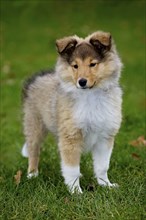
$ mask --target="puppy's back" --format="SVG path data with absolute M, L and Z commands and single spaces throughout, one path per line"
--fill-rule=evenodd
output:
M 56 133 L 56 113 L 57 99 L 59 87 L 59 81 L 55 71 L 49 71 L 43 71 L 35 74 L 31 77 L 25 81 L 23 88 L 22 94 L 23 98 L 23 110 L 25 114 L 26 116 L 30 110 L 33 114 L 38 115 L 40 118 L 44 123 L 49 130 Z
M 43 86 L 41 85 L 44 84 L 44 87 L 46 83 L 51 84 L 52 84 L 51 82 L 52 80 L 50 79 L 54 78 L 55 74 L 54 70 L 47 70 L 45 71 L 41 71 L 34 74 L 25 81 L 23 87 L 22 92 L 23 100 L 27 99 L 30 95 L 33 90 L 38 89 Z

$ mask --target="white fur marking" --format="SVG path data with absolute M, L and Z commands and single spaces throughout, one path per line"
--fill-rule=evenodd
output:
M 94 165 L 94 169 L 95 175 L 99 184 L 99 185 L 112 187 L 116 187 L 119 185 L 115 183 L 113 183 L 113 184 L 109 181 L 107 173 L 109 167 L 110 159 L 112 151 L 113 146 L 113 142 L 112 141 L 109 147 L 109 140 L 105 139 L 99 139 L 98 142 L 92 152 L 93 156 Z
M 22 156 L 27 158 L 28 156 L 28 148 L 26 143 L 25 143 L 22 148 L 21 155 L 22 153 Z
M 116 134 L 120 126 L 121 121 L 120 108 L 121 101 L 121 97 L 119 98 L 120 89 L 116 88 L 113 88 L 112 91 L 106 91 L 108 92 L 99 89 L 95 89 L 83 91 L 79 91 L 81 93 L 76 95 L 76 103 L 74 107 L 74 119 L 77 123 L 77 127 L 81 128 L 86 133 L 84 134 L 89 134 L 89 131 L 94 132 L 92 133 L 97 134 L 100 136 L 108 136 Z M 117 94 L 115 95 L 112 94 Z
M 27 178 L 29 179 L 34 178 L 38 176 L 38 171 L 34 172 L 32 172 L 27 174 Z
M 79 179 L 81 175 L 80 172 L 80 167 L 78 166 L 69 166 L 65 164 L 62 161 L 62 174 L 65 180 L 65 183 L 69 189 L 70 192 L 73 193 L 77 192 L 78 193 L 82 193 L 82 190 L 80 186 Z

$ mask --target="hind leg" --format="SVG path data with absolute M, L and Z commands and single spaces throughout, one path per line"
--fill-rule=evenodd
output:
M 38 175 L 38 169 L 40 150 L 40 146 L 46 132 L 43 123 L 36 113 L 37 112 L 33 112 L 32 109 L 27 108 L 25 109 L 24 124 L 24 131 L 26 139 L 26 145 L 28 153 L 28 178 L 34 177 Z

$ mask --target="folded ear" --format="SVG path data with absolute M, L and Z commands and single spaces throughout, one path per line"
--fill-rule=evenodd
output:
M 111 34 L 109 33 L 104 32 L 100 31 L 94 33 L 90 36 L 89 41 L 95 48 L 96 49 L 101 52 L 105 52 L 109 50 L 110 50 L 111 46 Z
M 68 37 L 64 37 L 66 38 L 56 40 L 56 43 L 57 49 L 59 53 L 60 54 L 62 55 L 67 54 L 71 54 L 74 50 L 76 46 L 77 42 L 77 40 L 75 36 L 72 36 Z

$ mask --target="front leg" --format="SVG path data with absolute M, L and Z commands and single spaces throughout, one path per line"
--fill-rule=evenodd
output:
M 109 181 L 107 172 L 109 168 L 110 160 L 112 152 L 114 142 L 114 138 L 112 137 L 113 138 L 109 137 L 111 138 L 99 138 L 98 142 L 95 147 L 94 147 L 92 152 L 94 165 L 94 169 L 95 175 L 99 184 L 99 185 L 112 187 L 116 187 L 119 185 L 114 183 L 113 184 Z
M 79 179 L 81 175 L 80 172 L 80 157 L 82 149 L 82 139 L 81 135 L 79 131 L 74 132 L 76 133 L 70 134 L 66 129 L 66 133 L 62 134 L 61 135 L 59 139 L 59 146 L 61 158 L 62 175 L 63 175 L 65 182 L 68 188 L 71 193 L 77 192 L 78 193 L 82 193 L 82 191 L 80 186 Z

